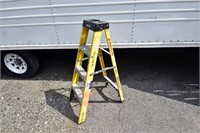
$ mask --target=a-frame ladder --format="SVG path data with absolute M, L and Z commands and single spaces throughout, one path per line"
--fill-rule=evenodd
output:
M 78 125 L 85 121 L 88 105 L 90 95 L 91 91 L 91 84 L 93 80 L 94 75 L 102 72 L 104 77 L 107 81 L 109 83 L 116 89 L 117 89 L 120 97 L 120 101 L 123 102 L 124 100 L 119 76 L 117 66 L 113 49 L 110 34 L 109 27 L 109 23 L 107 22 L 102 21 L 98 20 L 84 20 L 83 22 L 83 26 L 80 41 L 80 46 L 79 46 L 75 65 L 70 92 L 70 100 L 75 96 L 78 101 L 79 101 L 80 105 L 80 112 L 78 121 Z M 103 30 L 105 33 L 109 51 L 106 50 L 102 48 L 100 48 L 100 42 Z M 103 51 L 110 55 L 111 60 L 112 62 L 112 66 L 110 67 L 105 67 L 102 51 Z M 108 78 L 106 71 L 112 69 L 113 69 L 116 80 L 116 84 Z M 93 35 L 91 47 L 87 45 L 86 44 L 87 39 L 89 30 L 93 30 Z M 95 68 L 97 60 L 97 57 L 99 57 L 100 63 L 102 70 L 96 71 L 95 73 Z M 84 70 L 82 66 L 82 62 L 88 59 L 88 62 L 87 71 Z M 78 86 L 79 77 L 81 78 L 84 83 L 84 87 L 82 88 Z M 87 55 L 86 59 L 83 55 Z

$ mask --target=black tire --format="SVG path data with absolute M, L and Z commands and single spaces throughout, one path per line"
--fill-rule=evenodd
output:
M 30 78 L 34 76 L 38 70 L 39 68 L 39 61 L 36 55 L 31 52 L 27 51 L 3 51 L 2 54 L 2 60 L 1 58 L 2 68 L 3 70 L 10 75 L 11 75 L 18 78 Z M 12 71 L 5 65 L 4 60 L 5 56 L 10 53 L 16 54 L 18 55 L 25 61 L 27 65 L 27 69 L 24 73 L 20 74 L 16 73 Z

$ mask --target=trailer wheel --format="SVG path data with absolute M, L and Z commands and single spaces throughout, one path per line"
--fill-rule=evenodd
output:
M 30 78 L 34 76 L 38 70 L 39 68 L 39 62 L 37 56 L 31 52 L 21 51 L 8 51 L 6 52 L 2 52 L 2 68 L 9 74 L 15 76 L 13 77 L 22 78 Z

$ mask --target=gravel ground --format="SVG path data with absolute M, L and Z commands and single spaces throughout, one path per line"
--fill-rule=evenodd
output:
M 97 75 L 94 80 L 92 92 L 90 99 L 89 108 L 86 121 L 80 125 L 76 124 L 78 117 L 79 109 L 79 105 L 75 98 L 71 103 L 67 99 L 75 60 L 76 52 L 70 50 L 47 52 L 41 53 L 41 66 L 39 71 L 34 78 L 27 80 L 14 79 L 2 71 L 2 78 L 0 82 L 0 92 L 1 106 L 0 110 L 1 120 L 1 133 L 29 133 L 41 132 L 62 133 L 67 132 L 83 133 L 87 132 L 96 133 L 110 132 L 117 133 L 148 132 L 161 132 L 165 133 L 174 132 L 200 132 L 200 124 L 199 87 L 197 86 L 199 79 L 199 62 L 198 49 L 139 49 L 135 50 L 116 50 L 116 54 L 125 100 L 122 104 L 118 102 L 119 99 L 116 91 L 110 86 L 105 87 L 103 80 L 101 75 Z M 112 72 L 108 74 L 112 77 Z

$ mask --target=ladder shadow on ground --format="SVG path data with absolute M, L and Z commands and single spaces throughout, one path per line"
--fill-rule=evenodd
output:
M 99 94 L 102 98 L 103 100 L 98 101 L 94 100 L 90 100 L 89 103 L 120 103 L 122 102 L 118 99 L 119 100 L 109 97 L 108 98 L 108 94 L 107 96 L 103 91 L 103 89 L 104 89 L 108 86 L 94 86 L 94 88 Z M 119 92 L 115 91 L 116 94 L 119 94 L 117 93 Z M 111 89 L 116 90 L 114 88 Z
M 69 97 L 67 95 L 69 89 L 66 89 L 62 88 L 60 89 L 51 89 L 47 91 L 45 91 L 46 104 L 51 107 L 55 110 L 56 110 L 63 115 L 75 123 L 77 123 L 78 119 L 78 118 L 74 112 L 72 105 L 69 103 L 77 103 L 78 106 L 78 102 L 75 98 L 71 101 L 69 101 Z M 96 89 L 96 90 L 100 95 L 100 96 L 104 99 L 100 101 L 90 100 L 89 103 L 120 103 L 120 101 L 113 99 L 109 97 L 103 93 L 103 89 L 107 88 L 104 86 L 94 86 L 93 90 L 94 89 Z M 74 108 L 76 106 L 75 104 Z M 117 91 L 116 92 L 117 94 Z
M 109 97 L 105 94 L 103 93 L 103 89 L 107 88 L 104 86 L 98 86 L 91 89 L 95 89 L 102 98 L 104 100 L 89 100 L 89 103 L 121 103 L 121 101 L 119 100 L 114 99 Z M 71 102 L 73 102 L 78 103 L 78 99 L 77 101 L 75 97 L 74 97 Z M 117 94 L 117 91 L 116 92 Z
M 73 108 L 70 103 L 67 96 L 64 94 L 63 93 L 67 92 L 67 90 L 62 88 L 60 89 L 50 90 L 43 92 L 45 93 L 46 103 L 48 105 L 59 112 L 60 113 L 72 121 L 76 123 L 77 123 L 78 118 L 75 114 Z

